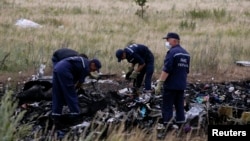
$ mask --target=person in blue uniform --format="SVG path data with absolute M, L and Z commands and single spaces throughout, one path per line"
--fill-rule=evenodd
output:
M 144 80 L 145 85 L 144 88 L 145 92 L 151 92 L 151 85 L 152 77 L 154 70 L 154 56 L 153 54 L 148 47 L 142 44 L 131 44 L 129 45 L 123 49 L 118 49 L 116 52 L 116 56 L 119 62 L 124 59 L 127 59 L 128 62 L 131 63 L 130 70 L 132 70 L 132 74 L 130 76 L 131 79 L 136 79 L 136 88 L 140 88 L 142 84 L 143 80 Z M 136 63 L 138 65 L 136 69 L 135 67 Z M 145 81 L 144 79 L 145 76 Z
M 184 107 L 184 90 L 186 89 L 187 81 L 187 76 L 189 72 L 190 60 L 190 56 L 188 52 L 180 45 L 180 38 L 178 34 L 173 32 L 169 32 L 165 37 L 162 38 L 166 40 L 166 48 L 170 49 L 168 50 L 164 60 L 164 63 L 161 74 L 158 80 L 157 86 L 155 90 L 156 95 L 157 94 L 162 94 L 163 99 L 162 108 L 162 115 L 163 123 L 165 124 L 169 124 L 173 123 L 171 119 L 173 118 L 173 105 L 176 111 L 176 117 L 174 117 L 176 125 L 177 124 L 181 124 L 185 122 Z
M 54 67 L 56 63 L 65 58 L 70 57 L 76 56 L 80 56 L 84 57 L 88 59 L 87 55 L 83 53 L 81 53 L 81 54 L 74 50 L 69 48 L 64 48 L 66 47 L 58 49 L 57 50 L 53 52 L 52 59 L 51 59 Z
M 69 109 L 69 114 L 73 117 L 77 117 L 81 112 L 80 107 L 79 109 L 78 96 L 76 90 L 76 84 L 82 84 L 87 76 L 91 75 L 92 72 L 100 71 L 99 70 L 102 66 L 101 67 L 101 62 L 97 59 L 95 59 L 89 60 L 84 57 L 80 56 L 75 56 L 71 57 L 68 57 L 63 59 L 55 64 L 53 72 L 52 94 L 52 116 L 56 118 L 56 117 L 60 117 L 62 115 L 63 105 L 67 105 Z

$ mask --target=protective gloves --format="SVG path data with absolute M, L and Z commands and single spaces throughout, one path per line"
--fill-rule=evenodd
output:
M 90 72 L 90 77 L 94 79 L 97 79 L 97 81 L 100 77 L 99 73 L 96 71 L 92 72 Z
M 140 72 L 134 71 L 133 71 L 129 78 L 132 79 L 136 79 L 138 75 Z
M 132 72 L 134 69 L 134 67 L 130 66 L 128 68 L 128 72 Z
M 161 94 L 161 92 L 163 88 L 164 81 L 159 80 L 155 89 L 155 94 L 157 95 Z

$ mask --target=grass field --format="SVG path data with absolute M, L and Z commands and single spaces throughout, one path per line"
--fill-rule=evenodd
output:
M 155 55 L 155 75 L 158 76 L 167 50 L 164 46 L 164 40 L 161 39 L 167 32 L 171 31 L 179 33 L 181 38 L 181 45 L 189 51 L 192 58 L 190 76 L 195 78 L 207 75 L 208 77 L 213 76 L 224 79 L 233 77 L 238 78 L 244 78 L 249 77 L 246 72 L 250 69 L 236 67 L 234 63 L 237 60 L 250 60 L 249 54 L 250 52 L 249 44 L 250 28 L 249 29 L 250 19 L 249 0 L 223 0 L 219 1 L 203 0 L 178 0 L 174 1 L 170 0 L 151 0 L 147 2 L 144 8 L 143 17 L 140 16 L 141 11 L 141 7 L 132 0 L 80 0 L 44 0 L 40 1 L 30 0 L 2 0 L 0 3 L 0 46 L 1 50 L 0 55 L 0 69 L 2 74 L 8 75 L 12 72 L 17 72 L 34 73 L 41 63 L 47 64 L 47 72 L 51 73 L 51 56 L 53 51 L 63 46 L 69 47 L 78 51 L 86 53 L 91 57 L 97 57 L 101 59 L 103 64 L 102 73 L 119 73 L 127 67 L 126 62 L 118 63 L 115 57 L 115 50 L 124 47 L 130 41 L 147 45 Z M 14 24 L 21 18 L 30 20 L 40 24 L 43 28 L 20 28 Z
M 160 73 L 164 57 L 167 51 L 164 45 L 162 38 L 167 32 L 175 32 L 179 33 L 181 40 L 181 45 L 189 51 L 191 56 L 191 68 L 189 76 L 189 81 L 194 81 L 200 79 L 205 81 L 218 80 L 225 80 L 246 79 L 250 78 L 249 67 L 242 67 L 236 66 L 234 62 L 238 60 L 250 60 L 250 27 L 250 0 L 244 0 L 147 0 L 144 11 L 132 0 L 0 0 L 0 80 L 6 81 L 8 77 L 25 77 L 35 73 L 41 63 L 46 64 L 46 73 L 51 75 L 51 56 L 54 51 L 61 47 L 68 47 L 87 54 L 90 58 L 97 57 L 102 61 L 103 67 L 100 72 L 107 73 L 113 73 L 120 74 L 127 66 L 127 62 L 118 63 L 115 54 L 116 49 L 123 48 L 130 41 L 147 45 L 155 55 L 155 72 L 154 76 L 157 77 Z M 31 20 L 41 25 L 41 28 L 22 28 L 15 25 L 16 21 L 23 18 Z M 6 136 L 11 135 L 14 131 L 11 123 L 9 129 L 4 131 L 1 135 Z M 135 137 L 131 136 L 128 140 L 143 140 L 143 134 L 139 134 Z M 7 118 L 0 121 L 9 125 L 9 111 L 0 115 L 5 114 Z M 122 140 L 118 133 L 109 140 Z M 192 140 L 204 140 L 204 137 L 198 137 Z M 187 136 L 184 140 L 190 140 Z M 170 137 L 169 140 L 176 140 Z M 140 15 L 143 11 L 143 17 Z

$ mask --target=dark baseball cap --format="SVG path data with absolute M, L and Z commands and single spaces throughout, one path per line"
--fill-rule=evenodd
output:
M 118 62 L 121 62 L 123 53 L 124 51 L 122 49 L 118 49 L 116 52 L 116 56 L 118 60 Z
M 99 71 L 100 70 L 102 66 L 100 61 L 97 59 L 92 59 L 90 62 L 95 64 L 97 68 L 98 73 Z
M 163 39 L 175 38 L 174 39 L 180 40 L 180 38 L 178 34 L 173 32 L 170 32 L 168 33 L 167 34 L 164 38 L 163 36 Z

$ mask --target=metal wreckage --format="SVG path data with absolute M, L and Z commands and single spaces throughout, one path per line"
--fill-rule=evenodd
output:
M 51 116 L 52 92 L 52 76 L 40 76 L 27 82 L 23 85 L 22 90 L 17 93 L 16 96 L 19 102 L 16 112 L 26 111 L 20 124 L 27 124 L 32 125 L 32 131 L 26 136 L 24 140 L 33 140 L 40 132 L 40 140 L 47 139 L 51 136 L 57 134 L 58 138 L 64 138 L 67 133 L 67 137 L 86 139 L 90 136 L 98 139 L 107 137 L 112 131 L 117 129 L 123 125 L 123 133 L 131 133 L 134 128 L 141 129 L 144 133 L 149 134 L 157 131 L 158 138 L 164 138 L 170 129 L 176 131 L 176 135 L 180 136 L 187 133 L 196 131 L 197 133 L 207 134 L 208 124 L 215 125 L 221 124 L 234 125 L 250 124 L 250 81 L 241 81 L 218 83 L 202 83 L 198 82 L 188 84 L 185 94 L 186 123 L 180 127 L 173 125 L 167 129 L 161 124 L 161 96 L 150 93 L 143 93 L 143 91 L 137 90 L 129 85 L 130 81 L 125 79 L 117 80 L 111 80 L 111 75 L 101 75 L 101 79 L 98 80 L 86 79 L 86 83 L 80 88 L 77 91 L 79 98 L 79 104 L 82 110 L 81 117 L 78 122 L 72 123 L 67 114 L 68 110 L 66 106 L 64 110 L 65 114 L 60 118 L 61 126 L 55 129 Z M 152 83 L 152 87 L 156 87 L 156 83 Z

